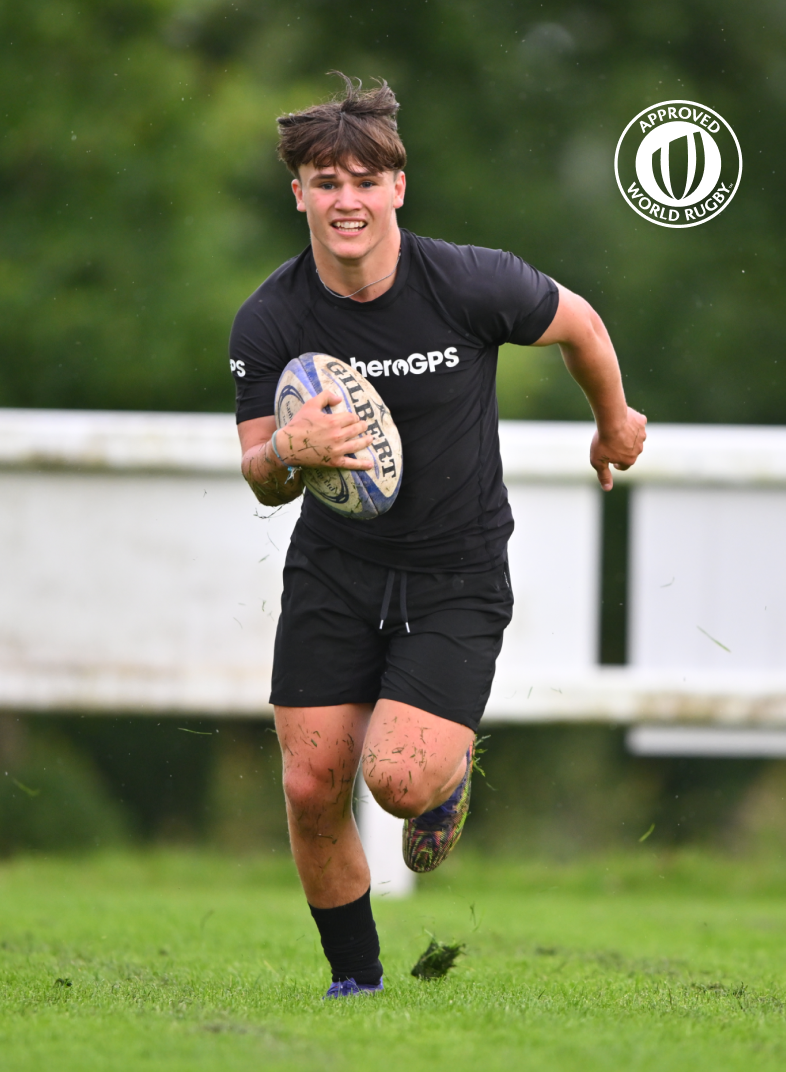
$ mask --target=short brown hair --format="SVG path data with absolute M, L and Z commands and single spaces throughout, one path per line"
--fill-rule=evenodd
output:
M 355 84 L 350 78 L 338 71 L 331 71 L 344 80 L 344 94 L 329 101 L 277 119 L 279 130 L 278 156 L 296 177 L 302 165 L 309 163 L 318 168 L 346 166 L 352 162 L 371 173 L 402 170 L 406 163 L 406 153 L 398 133 L 396 119 L 399 105 L 387 82 L 382 80 L 378 88 L 363 92 L 360 80 Z

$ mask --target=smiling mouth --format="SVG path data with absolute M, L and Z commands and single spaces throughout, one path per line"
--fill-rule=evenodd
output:
M 368 225 L 362 221 L 345 221 L 339 220 L 331 222 L 331 227 L 344 233 L 350 233 L 357 232 L 365 228 Z

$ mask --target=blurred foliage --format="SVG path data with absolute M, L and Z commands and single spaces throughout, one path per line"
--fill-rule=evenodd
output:
M 117 716 L 108 713 L 99 717 L 86 716 L 42 718 L 31 727 L 34 732 L 38 725 L 57 732 L 89 759 L 92 766 L 112 789 L 115 798 L 125 811 L 136 837 L 146 840 L 184 843 L 195 842 L 204 836 L 208 827 L 206 804 L 214 769 L 216 734 L 220 732 L 214 722 L 198 720 L 181 721 L 169 718 Z
M 0 716 L 0 763 L 7 761 L 24 773 L 33 788 L 41 782 L 39 754 L 59 742 L 66 767 L 73 769 L 73 756 L 79 756 L 89 782 L 102 784 L 112 797 L 114 812 L 122 815 L 125 827 L 136 839 L 145 842 L 191 844 L 208 842 L 226 850 L 288 849 L 288 838 L 281 786 L 281 760 L 277 737 L 270 723 L 252 720 L 134 717 L 106 714 L 97 716 L 42 716 L 31 720 Z M 24 810 L 26 794 L 15 786 L 14 798 Z M 15 728 L 18 737 L 3 737 L 3 729 Z M 4 815 L 0 796 L 0 827 Z M 53 799 L 60 801 L 57 789 Z
M 131 836 L 131 818 L 116 794 L 116 789 L 105 782 L 84 750 L 74 746 L 65 736 L 45 726 L 37 726 L 32 734 L 25 733 L 13 716 L 0 716 L 0 760 L 4 768 L 0 774 L 0 856 L 19 851 L 59 852 L 103 848 L 127 844 Z
M 488 854 L 563 859 L 604 851 L 634 849 L 654 824 L 647 841 L 653 849 L 700 845 L 735 851 L 767 850 L 781 852 L 786 841 L 786 762 L 760 760 L 633 757 L 625 749 L 623 728 L 597 725 L 537 725 L 507 727 L 490 725 L 482 764 L 487 777 L 473 780 L 472 817 L 465 834 L 467 843 Z
M 106 715 L 15 718 L 0 716 L 0 856 L 19 851 L 72 851 L 127 843 L 201 845 L 232 853 L 265 852 L 275 859 L 289 859 L 279 745 L 270 723 L 257 720 L 117 718 Z M 635 849 L 654 823 L 646 845 L 656 851 L 689 846 L 782 856 L 786 837 L 786 761 L 635 758 L 625 750 L 623 728 L 592 725 L 490 726 L 481 763 L 487 775 L 473 779 L 472 815 L 464 836 L 466 846 L 487 857 L 564 860 Z
M 269 723 L 248 720 L 231 723 L 223 728 L 221 744 L 216 753 L 206 806 L 209 841 L 218 848 L 238 852 L 248 852 L 265 848 L 289 858 L 289 846 L 281 776 L 281 755 L 275 730 Z
M 386 77 L 402 101 L 401 128 L 410 155 L 408 200 L 400 222 L 423 235 L 512 249 L 590 300 L 607 321 L 622 359 L 631 401 L 657 420 L 779 423 L 786 403 L 780 352 L 784 142 L 780 134 L 786 109 L 786 7 L 778 0 L 659 0 L 643 6 L 616 0 L 555 0 L 546 7 L 531 0 L 379 0 L 371 7 L 340 8 L 323 0 L 34 0 L 17 5 L 0 3 L 0 76 L 5 118 L 0 165 L 0 405 L 229 411 L 233 395 L 225 358 L 228 327 L 239 303 L 272 269 L 307 243 L 304 221 L 293 211 L 286 172 L 274 158 L 275 116 L 325 97 L 335 86 L 323 73 L 335 67 L 363 78 Z M 740 191 L 731 207 L 707 226 L 676 232 L 644 222 L 624 204 L 613 178 L 614 146 L 625 124 L 643 107 L 673 97 L 703 102 L 721 112 L 740 137 L 745 165 Z M 504 355 L 501 393 L 504 416 L 583 417 L 587 407 L 555 358 L 512 350 Z

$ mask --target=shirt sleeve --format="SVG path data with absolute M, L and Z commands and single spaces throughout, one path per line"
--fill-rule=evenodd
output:
M 555 282 L 518 256 L 504 251 L 472 246 L 451 246 L 446 243 L 434 243 L 442 249 L 433 249 L 449 288 L 454 315 L 475 336 L 482 341 L 497 346 L 510 342 L 520 345 L 530 345 L 540 338 L 551 323 L 558 307 L 559 293 Z
M 282 318 L 275 315 L 275 301 L 265 293 L 264 284 L 242 306 L 235 318 L 230 335 L 229 352 L 230 370 L 235 380 L 236 396 L 236 419 L 238 423 L 246 420 L 273 415 L 275 394 L 279 378 L 289 358 L 290 347 L 279 326 Z

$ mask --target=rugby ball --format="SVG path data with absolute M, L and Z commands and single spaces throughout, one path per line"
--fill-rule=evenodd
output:
M 368 470 L 351 470 L 328 467 L 303 467 L 302 477 L 309 492 L 331 509 L 348 518 L 370 520 L 388 511 L 398 495 L 402 474 L 402 452 L 400 436 L 389 410 L 372 384 L 361 374 L 339 359 L 320 353 L 308 352 L 290 361 L 285 368 L 278 383 L 275 399 L 276 428 L 284 427 L 307 401 L 325 390 L 330 390 L 341 397 L 341 404 L 326 408 L 326 412 L 352 412 L 369 423 L 367 430 L 373 437 L 371 445 L 350 456 L 370 459 L 374 466 Z

